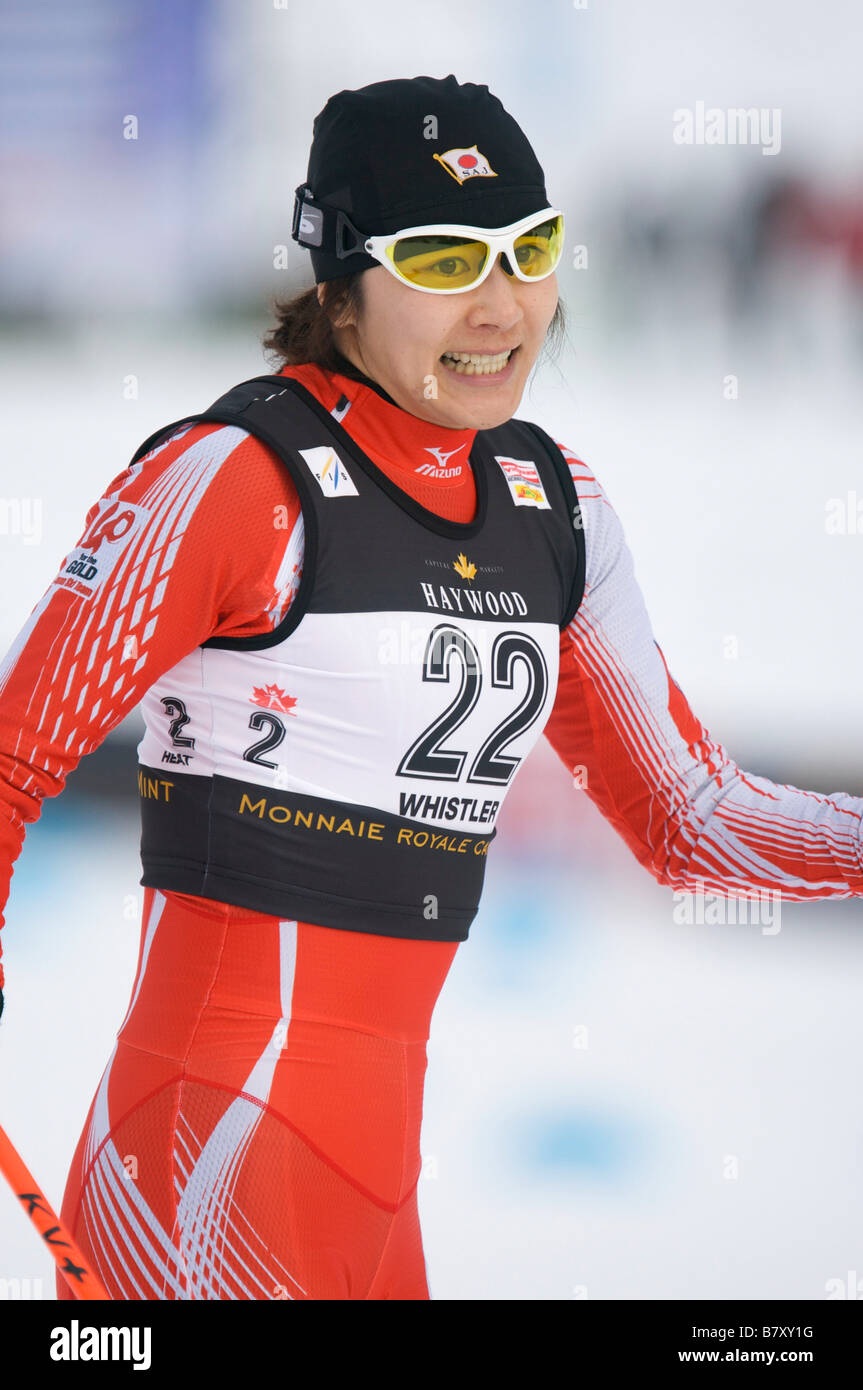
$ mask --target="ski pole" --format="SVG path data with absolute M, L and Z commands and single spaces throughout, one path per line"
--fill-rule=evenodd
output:
M 3 1129 L 0 1126 L 0 1168 L 48 1247 L 59 1269 L 79 1300 L 108 1300 L 109 1296 L 69 1233 L 49 1204 Z

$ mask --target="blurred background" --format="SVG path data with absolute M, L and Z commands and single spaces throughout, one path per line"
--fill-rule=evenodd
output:
M 526 130 L 568 225 L 559 285 L 569 318 L 566 347 L 540 364 L 520 409 L 590 462 L 622 519 L 657 640 L 695 713 L 744 769 L 799 787 L 863 795 L 863 641 L 856 613 L 863 554 L 863 259 L 863 10 L 852 0 L 728 0 L 722 7 L 682 0 L 405 5 L 384 0 L 257 0 L 78 0 L 2 0 L 0 7 L 0 587 L 0 649 L 5 652 L 81 531 L 87 510 L 153 429 L 208 405 L 233 383 L 269 369 L 259 343 L 271 322 L 271 301 L 313 283 L 306 253 L 289 240 L 293 190 L 304 178 L 313 118 L 335 90 L 420 72 L 486 83 Z M 863 913 L 857 901 L 783 905 L 781 926 L 676 924 L 673 894 L 641 869 L 542 739 L 508 799 L 480 913 L 441 994 L 430 1040 L 420 1195 L 430 1288 L 435 1299 L 823 1298 L 863 1279 L 859 979 L 863 963 Z M 137 712 L 79 766 L 30 831 L 14 874 L 3 944 L 10 1002 L 0 1032 L 0 1120 L 58 1206 L 73 1149 L 129 999 L 141 911 L 135 749 L 142 727 Z M 9 1192 L 0 1189 L 0 1295 L 55 1296 L 50 1262 Z M 720 115 L 741 107 L 759 114 L 748 141 L 716 141 Z

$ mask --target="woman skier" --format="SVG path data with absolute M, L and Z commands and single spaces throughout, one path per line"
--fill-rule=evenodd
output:
M 432 1008 L 476 911 L 506 791 L 542 732 L 645 867 L 663 884 L 735 894 L 777 891 L 792 901 L 861 894 L 860 798 L 802 791 L 742 772 L 695 718 L 654 641 L 619 519 L 587 464 L 537 426 L 514 418 L 530 371 L 560 320 L 556 275 L 564 228 L 528 139 L 487 88 L 448 77 L 385 81 L 333 96 L 316 119 L 307 177 L 295 195 L 293 238 L 310 251 L 316 286 L 285 304 L 265 345 L 281 368 L 232 388 L 209 409 L 151 435 L 88 513 L 84 532 L 2 663 L 2 897 L 25 831 L 68 774 L 140 702 L 147 728 L 138 750 L 144 896 L 140 954 L 130 1002 L 73 1158 L 61 1214 L 113 1299 L 429 1299 L 417 1206 L 423 1087 Z M 58 1274 L 58 1297 L 75 1295 Z

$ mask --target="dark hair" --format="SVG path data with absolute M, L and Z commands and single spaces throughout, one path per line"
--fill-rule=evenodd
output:
M 332 329 L 332 321 L 346 309 L 358 314 L 362 302 L 361 277 L 364 272 L 360 271 L 347 276 L 322 282 L 322 302 L 318 301 L 316 285 L 292 298 L 273 301 L 272 310 L 277 318 L 277 324 L 263 339 L 264 350 L 276 358 L 275 368 L 312 363 L 350 378 L 366 380 L 356 367 L 338 351 Z
M 339 352 L 334 339 L 331 320 L 347 309 L 358 314 L 362 304 L 361 278 L 365 271 L 358 271 L 351 275 L 322 282 L 323 302 L 319 304 L 316 286 L 292 298 L 272 301 L 272 309 L 277 318 L 277 324 L 262 340 L 263 349 L 276 359 L 275 368 L 312 363 L 350 378 L 365 381 L 365 376 Z M 565 336 L 565 311 L 560 298 L 546 337 L 546 347 L 558 352 Z

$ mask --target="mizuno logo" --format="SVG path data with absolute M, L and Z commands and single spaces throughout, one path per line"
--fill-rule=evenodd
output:
M 443 477 L 460 476 L 462 469 L 461 465 L 446 468 L 447 461 L 467 445 L 463 444 L 448 452 L 444 452 L 440 447 L 425 446 L 425 451 L 431 453 L 440 467 L 436 468 L 431 464 L 423 464 L 417 467 L 414 471 L 428 476 Z

